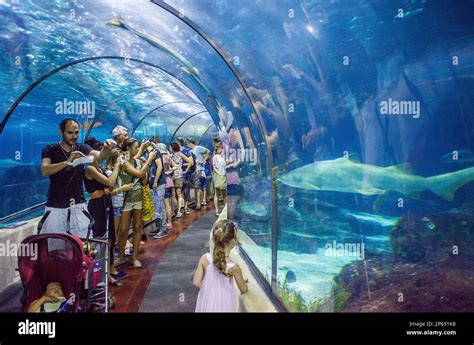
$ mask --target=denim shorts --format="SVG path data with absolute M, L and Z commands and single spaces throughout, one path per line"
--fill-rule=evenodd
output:
M 122 208 L 120 207 L 114 207 L 113 209 L 114 217 L 120 217 L 121 215 Z

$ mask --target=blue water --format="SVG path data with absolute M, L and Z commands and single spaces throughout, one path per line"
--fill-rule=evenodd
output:
M 335 277 L 347 266 L 361 259 L 353 256 L 327 256 L 323 248 L 337 244 L 363 244 L 366 266 L 376 257 L 418 260 L 411 246 L 395 249 L 394 244 L 406 230 L 405 221 L 410 218 L 416 226 L 407 238 L 422 236 L 418 240 L 425 259 L 433 248 L 425 249 L 424 235 L 429 243 L 437 241 L 430 233 L 449 227 L 446 243 L 457 242 L 458 230 L 471 224 L 474 211 L 474 186 L 468 175 L 449 201 L 429 189 L 414 193 L 381 183 L 377 192 L 370 192 L 377 178 L 365 171 L 358 175 L 353 171 L 339 178 L 332 170 L 325 175 L 303 176 L 309 183 L 295 187 L 276 180 L 298 168 L 343 157 L 366 167 L 387 167 L 405 164 L 398 175 L 430 177 L 474 167 L 474 37 L 473 1 L 275 1 L 166 0 L 202 29 L 226 60 L 184 22 L 149 1 L 115 1 L 47 2 L 6 0 L 0 3 L 0 81 L 1 119 L 25 88 L 55 67 L 80 59 L 97 56 L 130 57 L 140 62 L 109 58 L 85 62 L 64 69 L 39 84 L 16 107 L 0 136 L 0 218 L 44 201 L 48 182 L 39 172 L 41 147 L 60 140 L 56 125 L 68 115 L 82 123 L 81 139 L 86 136 L 88 124 L 110 103 L 117 100 L 100 118 L 90 135 L 104 140 L 116 124 L 126 125 L 139 139 L 158 134 L 167 143 L 184 120 L 192 116 L 178 131 L 177 135 L 193 137 L 211 149 L 211 139 L 232 127 L 239 131 L 243 148 L 257 150 L 258 163 L 244 162 L 238 170 L 244 194 L 233 199 L 234 207 L 230 213 L 250 239 L 243 247 L 269 282 L 272 274 L 272 189 L 276 197 L 278 253 L 276 264 L 277 284 L 282 286 L 288 270 L 297 278 L 287 286 L 308 301 L 329 295 Z M 64 101 L 93 101 L 95 111 L 91 114 L 58 114 L 58 104 Z M 388 114 L 382 107 L 391 101 L 414 105 L 401 113 L 391 108 Z M 128 28 L 105 24 L 120 15 Z M 163 51 L 161 41 L 174 52 Z M 472 238 L 468 230 L 461 238 Z M 151 35 L 155 43 L 145 40 Z

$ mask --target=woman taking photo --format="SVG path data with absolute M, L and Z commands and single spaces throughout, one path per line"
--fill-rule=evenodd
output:
M 93 237 L 95 238 L 108 236 L 109 246 L 109 274 L 108 278 L 110 283 L 114 284 L 116 281 L 110 274 L 117 273 L 113 265 L 114 256 L 113 251 L 115 240 L 115 236 L 113 210 L 112 200 L 109 191 L 114 189 L 118 176 L 120 168 L 118 160 L 112 168 L 112 172 L 109 177 L 99 165 L 98 161 L 94 160 L 85 170 L 84 184 L 86 190 L 90 195 L 90 199 L 88 203 L 88 211 L 94 220 L 94 224 L 92 229 Z M 100 149 L 101 143 L 92 138 L 87 142 L 95 149 Z
M 188 157 L 180 151 L 180 147 L 178 143 L 174 141 L 170 144 L 172 151 L 172 155 L 171 159 L 173 168 L 175 168 L 173 175 L 174 188 L 174 192 L 177 202 L 177 209 L 176 218 L 182 217 L 181 208 L 184 207 L 184 200 L 182 192 L 184 181 L 183 172 L 182 170 L 183 162 L 192 163 L 192 157 Z
M 143 229 L 142 212 L 142 199 L 143 197 L 142 188 L 147 182 L 147 172 L 150 165 L 156 157 L 156 152 L 152 151 L 143 165 L 139 159 L 135 158 L 139 151 L 139 144 L 137 140 L 133 138 L 128 138 L 123 145 L 122 150 L 128 152 L 130 158 L 123 164 L 122 173 L 120 176 L 123 184 L 132 184 L 132 189 L 124 194 L 124 204 L 122 209 L 118 237 L 119 257 L 115 263 L 116 267 L 126 262 L 125 255 L 125 247 L 128 236 L 128 232 L 132 218 L 133 236 L 132 244 L 133 248 L 132 260 L 134 268 L 139 268 L 143 266 L 138 259 L 138 253 Z

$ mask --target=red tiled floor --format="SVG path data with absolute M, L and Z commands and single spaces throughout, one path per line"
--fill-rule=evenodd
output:
M 163 239 L 155 240 L 150 237 L 140 251 L 139 258 L 142 263 L 143 267 L 138 269 L 133 268 L 130 264 L 127 263 L 119 267 L 128 273 L 129 277 L 123 280 L 120 286 L 111 286 L 110 289 L 115 299 L 115 308 L 109 312 L 138 312 L 152 277 L 162 258 L 166 254 L 166 249 L 174 243 L 181 233 L 185 231 L 191 224 L 208 212 L 213 211 L 213 206 L 209 203 L 199 211 L 192 210 L 190 215 L 183 215 L 183 218 L 173 219 L 173 228 L 169 232 L 169 236 Z

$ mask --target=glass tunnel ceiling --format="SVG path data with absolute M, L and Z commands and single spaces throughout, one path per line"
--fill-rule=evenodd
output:
M 91 135 L 103 139 L 115 124 L 120 123 L 135 127 L 149 111 L 162 104 L 174 102 L 153 113 L 155 117 L 172 132 L 183 119 L 203 109 L 204 107 L 190 102 L 202 102 L 217 125 L 220 121 L 218 113 L 226 115 L 224 109 L 233 107 L 229 99 L 248 115 L 235 119 L 233 125 L 254 129 L 259 127 L 248 101 L 228 67 L 201 37 L 179 20 L 148 1 L 86 1 L 78 3 L 55 1 L 47 4 L 27 1 L 18 6 L 9 2 L 0 4 L 9 11 L 4 23 L 2 42 L 3 55 L 13 57 L 5 62 L 1 71 L 2 89 L 9 91 L 1 94 L 2 114 L 6 113 L 8 108 L 30 84 L 56 67 L 81 59 L 99 56 L 115 56 L 136 59 L 160 67 L 163 71 L 139 62 L 114 59 L 104 59 L 84 62 L 59 71 L 34 88 L 20 103 L 13 113 L 4 130 L 27 126 L 41 127 L 42 122 L 48 129 L 54 119 L 57 101 L 64 99 L 78 101 L 86 99 L 95 102 L 96 113 L 117 97 L 130 92 L 110 107 L 96 125 L 108 130 L 93 129 Z M 128 28 L 106 24 L 118 17 Z M 264 140 L 257 135 L 254 145 L 260 145 Z M 15 56 L 21 56 L 20 66 L 16 66 Z M 154 118 L 152 113 L 145 121 L 151 124 Z M 172 52 L 163 52 L 163 46 L 171 47 Z M 228 119 L 224 118 L 221 125 L 228 125 Z M 17 82 L 6 85 L 11 79 Z M 41 103 L 30 101 L 42 99 Z M 143 90 L 132 90 L 147 87 Z
M 470 74 L 474 65 L 472 57 L 472 33 L 466 34 L 466 28 L 473 19 L 466 9 L 467 2 L 421 1 L 351 1 L 319 1 L 313 0 L 291 1 L 224 1 L 204 0 L 200 1 L 166 0 L 164 2 L 182 13 L 207 33 L 230 57 L 240 59 L 235 67 L 247 81 L 256 106 L 264 116 L 270 140 L 274 149 L 274 164 L 279 165 L 294 161 L 296 166 L 322 159 L 340 157 L 346 149 L 360 153 L 361 160 L 372 164 L 387 165 L 403 162 L 409 154 L 410 145 L 399 145 L 395 133 L 403 130 L 408 142 L 413 141 L 426 120 L 432 120 L 441 103 L 439 92 L 454 90 L 453 94 L 462 94 L 469 86 L 469 77 L 464 83 L 454 82 L 457 77 Z M 373 110 L 377 101 L 390 95 L 407 98 L 420 97 L 428 115 L 416 125 L 407 126 L 397 119 L 386 119 L 385 125 Z M 337 133 L 329 133 L 336 136 L 336 145 L 331 152 L 322 152 L 320 127 L 355 126 L 353 147 L 337 147 Z M 456 56 L 466 62 L 453 69 L 450 58 Z M 405 9 L 403 20 L 397 17 L 399 8 Z M 442 65 L 433 67 L 442 57 L 448 57 Z M 464 135 L 473 136 L 464 129 L 458 128 Z M 346 56 L 350 62 L 347 67 L 342 62 Z M 353 121 L 340 121 L 347 116 Z M 293 114 L 288 110 L 290 106 L 294 110 Z M 439 27 L 450 27 L 441 31 Z M 376 147 L 387 147 L 383 151 Z M 278 145 L 273 139 L 278 138 Z

